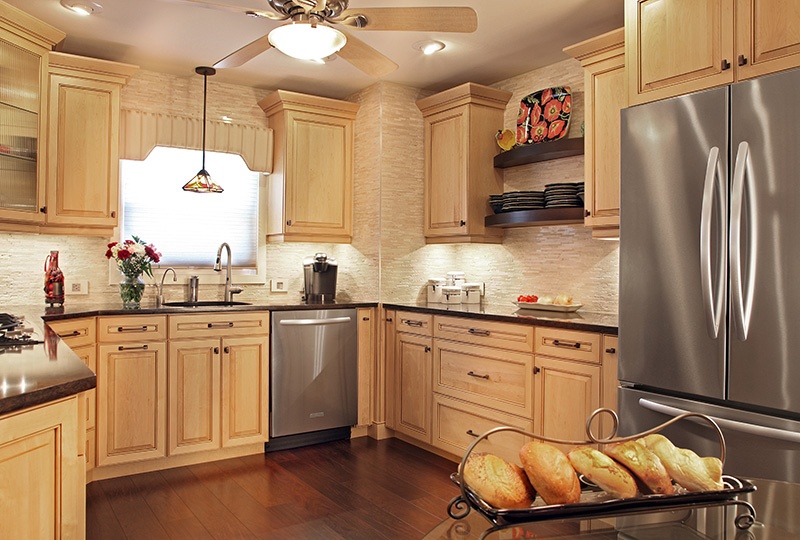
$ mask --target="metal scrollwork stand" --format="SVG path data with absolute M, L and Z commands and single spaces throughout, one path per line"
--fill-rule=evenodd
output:
M 473 508 L 483 515 L 493 526 L 482 534 L 481 539 L 494 531 L 523 523 L 552 519 L 612 517 L 661 510 L 672 510 L 720 506 L 734 506 L 743 510 L 734 519 L 734 525 L 741 531 L 749 529 L 756 521 L 756 510 L 749 502 L 737 499 L 740 494 L 755 491 L 755 486 L 746 480 L 723 474 L 724 489 L 719 491 L 670 495 L 646 495 L 633 499 L 606 500 L 601 503 L 583 503 L 537 506 L 524 509 L 497 509 L 485 502 L 461 479 L 467 459 L 478 444 L 494 434 L 506 431 L 517 433 L 530 438 L 551 443 L 577 446 L 582 445 L 617 443 L 636 439 L 659 432 L 668 426 L 682 420 L 703 421 L 716 431 L 719 440 L 720 452 L 719 458 L 724 465 L 726 454 L 726 444 L 721 430 L 713 419 L 703 414 L 690 412 L 679 415 L 649 430 L 628 437 L 616 437 L 619 419 L 615 411 L 603 407 L 592 412 L 586 423 L 587 440 L 571 441 L 537 435 L 519 428 L 506 426 L 494 428 L 477 437 L 468 448 L 459 464 L 457 472 L 451 475 L 451 480 L 459 486 L 461 493 L 448 503 L 448 515 L 457 521 L 465 518 Z M 592 430 L 593 421 L 602 413 L 612 417 L 613 425 L 610 436 L 605 438 L 598 437 Z

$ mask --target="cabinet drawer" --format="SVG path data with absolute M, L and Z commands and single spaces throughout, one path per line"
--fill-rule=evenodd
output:
M 436 316 L 434 320 L 434 337 L 523 352 L 532 352 L 534 330 L 533 326 L 522 325 L 463 318 L 445 317 Z
M 246 312 L 244 313 L 208 313 L 184 315 L 173 315 L 169 317 L 169 339 L 175 339 L 216 336 L 251 335 L 269 335 L 269 312 Z
M 57 321 L 51 321 L 46 324 L 72 349 L 78 347 L 88 345 L 94 345 L 96 341 L 96 331 L 95 318 L 82 318 Z
M 433 446 L 461 457 L 475 438 L 490 429 L 501 426 L 517 427 L 530 432 L 533 428 L 533 422 L 528 420 L 450 398 L 434 393 L 434 409 Z M 530 438 L 514 432 L 504 432 L 486 438 L 476 447 L 477 451 L 491 453 L 513 463 L 519 464 L 519 450 Z
M 429 314 L 425 314 L 408 312 L 398 312 L 396 314 L 396 331 L 399 332 L 409 333 L 427 336 L 431 336 L 432 332 L 433 316 Z
M 124 342 L 158 340 L 167 340 L 167 316 L 159 316 L 141 315 L 141 316 L 100 317 L 97 324 L 98 342 Z
M 600 363 L 601 335 L 597 333 L 575 331 L 545 327 L 536 327 L 535 354 L 594 363 Z
M 533 355 L 494 349 L 436 339 L 434 343 L 434 391 L 513 414 L 532 417 L 532 375 Z

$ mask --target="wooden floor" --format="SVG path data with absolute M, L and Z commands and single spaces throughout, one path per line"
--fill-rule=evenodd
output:
M 88 540 L 235 539 L 348 539 L 419 539 L 446 517 L 447 502 L 458 493 L 448 476 L 456 469 L 456 464 L 395 439 L 379 441 L 363 437 L 357 439 L 160 471 L 93 482 L 87 486 L 87 536 Z

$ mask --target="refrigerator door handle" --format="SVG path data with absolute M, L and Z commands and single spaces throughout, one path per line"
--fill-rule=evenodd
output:
M 800 443 L 800 433 L 796 433 L 791 431 L 738 421 L 707 415 L 720 426 L 730 430 L 766 438 L 795 443 Z M 646 409 L 673 417 L 690 411 L 667 405 L 643 398 L 639 398 L 639 405 Z
M 718 244 L 722 254 L 718 263 L 716 281 L 717 285 L 715 289 L 712 271 L 712 223 L 715 187 L 719 176 L 719 148 L 715 146 L 709 150 L 703 193 L 700 226 L 700 248 L 701 286 L 703 306 L 705 315 L 707 332 L 710 338 L 714 339 L 718 338 L 724 298 L 722 287 L 724 283 L 726 269 L 724 263 L 727 259 L 725 251 L 725 237 L 718 237 Z M 727 208 L 727 193 L 723 185 L 718 192 L 721 199 L 721 208 Z M 718 236 L 722 236 L 724 228 L 721 224 L 718 228 Z M 719 220 L 725 219 L 723 213 L 719 212 Z
M 749 161 L 749 144 L 743 140 L 738 146 L 735 164 L 731 197 L 731 227 L 730 254 L 731 276 L 731 300 L 736 336 L 741 341 L 745 341 L 747 337 L 752 309 L 753 293 L 755 278 L 755 244 L 756 238 L 754 212 L 752 197 L 750 199 L 749 217 L 751 222 L 749 228 L 749 239 L 748 277 L 747 290 L 744 289 L 744 280 L 741 243 L 742 237 L 744 200 Z

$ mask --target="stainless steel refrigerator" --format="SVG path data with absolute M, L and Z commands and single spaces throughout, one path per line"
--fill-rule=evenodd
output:
M 800 69 L 623 110 L 621 133 L 621 180 L 619 358 L 621 434 L 632 434 L 652 427 L 685 410 L 703 412 L 719 420 L 729 448 L 725 470 L 731 474 L 800 482 Z M 681 426 L 666 433 L 678 444 L 709 454 L 718 454 L 716 438 L 709 428 L 683 421 Z

